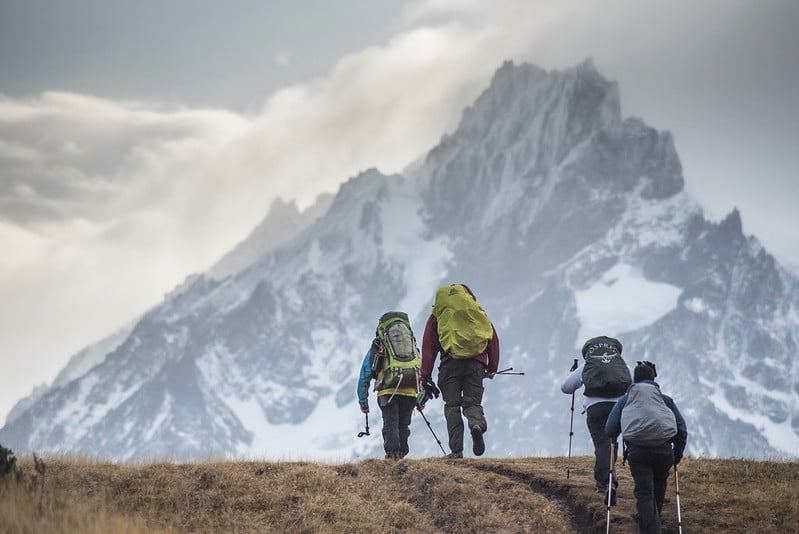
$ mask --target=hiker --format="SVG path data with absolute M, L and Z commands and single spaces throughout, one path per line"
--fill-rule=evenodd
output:
M 382 433 L 386 459 L 403 459 L 409 452 L 408 440 L 413 409 L 416 407 L 417 394 L 420 390 L 420 360 L 419 353 L 407 314 L 400 312 L 387 312 L 380 317 L 373 341 L 365 356 L 361 366 L 357 390 L 361 413 L 369 414 L 368 391 L 370 382 L 374 379 L 378 403 L 382 413 L 383 424 Z
M 638 515 L 639 529 L 642 534 L 660 534 L 662 530 L 660 520 L 670 468 L 682 459 L 687 439 L 686 424 L 672 398 L 661 393 L 659 386 L 654 380 L 657 375 L 656 366 L 650 362 L 639 362 L 634 369 L 634 382 L 627 393 L 618 400 L 610 414 L 606 426 L 606 433 L 614 440 L 621 434 L 626 448 L 624 457 L 629 463 L 631 474 L 634 480 L 634 491 Z
M 433 310 L 427 321 L 423 335 L 421 376 L 423 387 L 427 390 L 435 387 L 431 377 L 436 357 L 441 355 L 438 373 L 438 385 L 445 404 L 444 411 L 449 439 L 450 458 L 462 458 L 464 427 L 462 415 L 466 417 L 473 444 L 473 453 L 478 457 L 485 452 L 484 434 L 488 429 L 482 405 L 484 376 L 493 379 L 498 367 L 500 354 L 498 337 L 493 325 L 469 288 L 464 284 L 454 284 L 437 289 Z
M 583 393 L 583 411 L 586 415 L 586 424 L 594 446 L 595 461 L 594 466 L 595 492 L 605 494 L 605 503 L 608 499 L 609 477 L 613 477 L 610 492 L 610 503 L 615 506 L 615 496 L 618 485 L 615 469 L 611 470 L 611 443 L 613 443 L 613 462 L 615 466 L 617 447 L 615 441 L 610 439 L 605 432 L 605 426 L 609 415 L 616 402 L 626 391 L 632 382 L 629 369 L 621 356 L 623 348 L 619 340 L 611 337 L 599 336 L 586 341 L 581 350 L 584 361 L 583 366 L 573 367 L 571 373 L 562 381 L 561 392 L 573 395 L 580 387 L 585 386 Z

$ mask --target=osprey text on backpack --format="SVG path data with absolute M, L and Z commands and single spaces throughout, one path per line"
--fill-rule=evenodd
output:
M 632 383 L 630 371 L 622 357 L 622 345 L 618 339 L 603 336 L 590 339 L 583 345 L 582 352 L 585 362 L 582 374 L 582 380 L 585 387 L 585 395 L 589 397 L 612 398 L 618 397 L 624 394 Z

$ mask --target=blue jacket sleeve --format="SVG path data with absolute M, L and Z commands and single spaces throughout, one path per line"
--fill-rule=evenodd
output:
M 369 358 L 370 354 L 370 350 L 367 350 L 360 371 L 357 390 L 359 405 L 363 407 L 368 405 L 368 389 L 373 376 L 370 366 Z
M 675 416 L 678 431 L 676 436 L 672 439 L 675 456 L 682 457 L 687 441 L 687 427 L 684 419 L 675 404 L 672 398 L 666 395 L 663 395 L 664 401 L 674 414 Z
M 605 427 L 605 432 L 612 440 L 616 440 L 621 433 L 621 414 L 623 409 L 626 404 L 628 397 L 627 393 L 617 400 L 608 417 Z

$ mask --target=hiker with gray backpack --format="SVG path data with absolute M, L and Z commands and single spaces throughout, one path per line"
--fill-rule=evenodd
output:
M 677 465 L 682 458 L 687 440 L 686 424 L 672 398 L 661 393 L 659 386 L 654 380 L 657 375 L 656 367 L 652 362 L 638 362 L 634 370 L 634 382 L 626 394 L 617 401 L 608 418 L 605 431 L 612 440 L 622 435 L 626 450 L 623 457 L 629 462 L 631 474 L 634 480 L 634 491 L 638 516 L 639 529 L 642 534 L 660 534 L 662 530 L 660 519 L 670 468 Z
M 464 416 L 467 421 L 472 440 L 474 455 L 481 456 L 485 451 L 484 434 L 487 430 L 487 423 L 482 405 L 484 378 L 492 379 L 497 372 L 500 354 L 498 337 L 493 325 L 469 288 L 463 284 L 453 284 L 437 289 L 432 311 L 425 326 L 422 345 L 422 386 L 427 391 L 432 391 L 435 386 L 431 377 L 436 357 L 441 355 L 438 373 L 438 383 L 444 403 L 444 412 L 449 438 L 450 458 L 463 458 Z
M 599 493 L 605 493 L 605 501 L 615 506 L 618 481 L 613 467 L 617 454 L 615 439 L 611 440 L 604 430 L 609 415 L 616 402 L 626 391 L 632 382 L 630 371 L 622 356 L 623 347 L 618 339 L 601 335 L 587 340 L 581 350 L 584 361 L 582 366 L 572 367 L 570 374 L 562 381 L 561 392 L 573 395 L 580 387 L 585 386 L 583 393 L 583 404 L 587 427 L 593 443 L 595 459 L 594 467 L 595 491 Z
M 357 392 L 361 412 L 366 414 L 366 431 L 358 435 L 368 435 L 368 390 L 370 382 L 375 379 L 374 389 L 377 393 L 378 404 L 381 410 L 383 422 L 382 434 L 386 459 L 400 460 L 409 453 L 408 441 L 413 410 L 417 405 L 417 395 L 420 390 L 420 355 L 407 313 L 393 311 L 383 314 L 379 319 L 374 340 L 363 361 L 360 371 Z

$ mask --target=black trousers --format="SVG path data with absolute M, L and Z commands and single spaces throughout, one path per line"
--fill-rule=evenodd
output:
M 403 457 L 409 453 L 408 441 L 413 410 L 416 404 L 416 396 L 394 395 L 389 402 L 389 396 L 378 396 L 378 403 L 381 409 L 383 422 L 382 434 L 384 442 L 384 449 L 387 454 L 396 454 Z
M 452 358 L 440 364 L 438 376 L 438 384 L 445 404 L 444 411 L 449 439 L 449 446 L 452 453 L 462 453 L 463 449 L 464 427 L 462 416 L 466 417 L 470 429 L 477 425 L 484 433 L 487 429 L 487 424 L 481 404 L 484 390 L 483 385 L 483 379 L 485 375 L 485 366 L 479 361 L 472 358 L 466 359 L 458 359 Z
M 610 469 L 610 456 L 611 440 L 607 435 L 605 431 L 605 426 L 609 415 L 616 402 L 600 402 L 587 408 L 586 413 L 586 423 L 594 445 L 595 455 L 594 475 L 597 489 L 602 489 L 607 490 L 608 486 L 608 477 L 611 473 L 613 477 L 613 484 L 615 488 L 618 485 L 615 471 L 615 466 L 612 473 Z M 618 446 L 614 441 L 614 467 L 618 455 Z
M 628 461 L 634 482 L 634 492 L 639 519 L 639 529 L 642 534 L 661 534 L 662 530 L 660 519 L 670 470 L 673 462 L 673 453 L 660 450 L 656 452 L 643 447 L 631 447 L 628 451 Z

